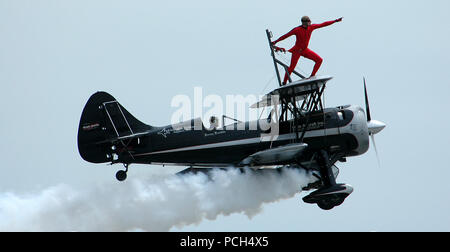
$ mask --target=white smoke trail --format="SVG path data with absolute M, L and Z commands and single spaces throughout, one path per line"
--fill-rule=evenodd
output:
M 302 170 L 286 169 L 280 174 L 275 172 L 271 173 L 257 174 L 251 172 L 241 173 L 235 168 L 227 171 L 217 170 L 213 171 L 209 177 L 201 173 L 195 175 L 173 176 L 143 179 L 130 179 L 123 183 L 117 183 L 99 186 L 90 189 L 76 190 L 64 185 L 49 188 L 37 194 L 20 196 L 10 193 L 0 194 L 0 231 L 127 231 L 134 230 L 157 231 L 166 231 L 175 226 L 179 227 L 200 222 L 205 218 L 212 220 L 221 215 L 228 215 L 234 213 L 244 213 L 250 218 L 259 212 L 262 208 L 262 204 L 292 197 L 300 191 L 302 187 L 314 181 L 314 177 Z

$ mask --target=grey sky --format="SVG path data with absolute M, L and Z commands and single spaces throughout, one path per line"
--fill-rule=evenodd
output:
M 0 103 L 1 161 L 0 192 L 10 191 L 25 193 L 61 183 L 77 186 L 87 186 L 95 183 L 114 180 L 118 166 L 86 164 L 78 155 L 76 137 L 79 119 L 83 106 L 91 94 L 98 90 L 108 91 L 136 117 L 150 125 L 167 125 L 175 109 L 170 107 L 171 98 L 178 94 L 193 95 L 193 86 L 202 86 L 204 95 L 253 94 L 263 93 L 264 86 L 274 75 L 265 33 L 266 28 L 271 29 L 277 38 L 299 24 L 301 16 L 309 15 L 314 24 L 344 16 L 343 22 L 315 31 L 309 47 L 325 59 L 318 74 L 334 76 L 326 92 L 326 105 L 364 104 L 362 77 L 367 79 L 372 118 L 386 122 L 388 127 L 375 137 L 382 164 L 378 167 L 373 147 L 366 155 L 348 159 L 347 163 L 340 165 L 341 171 L 338 181 L 354 185 L 355 191 L 342 206 L 328 213 L 301 202 L 301 196 L 264 206 L 264 211 L 250 220 L 245 215 L 235 214 L 173 230 L 190 231 L 339 231 L 398 231 L 450 231 L 450 191 L 448 162 L 450 137 L 447 133 L 450 121 L 446 111 L 449 106 L 449 84 L 450 28 L 448 19 L 449 1 L 246 1 L 46 1 L 0 0 L 0 84 L 2 88 Z M 128 176 L 159 172 L 164 168 L 155 166 L 133 166 Z M 307 74 L 311 73 L 312 63 L 302 58 L 298 66 Z M 288 48 L 295 41 L 291 38 L 281 43 Z M 277 86 L 273 80 L 266 91 Z

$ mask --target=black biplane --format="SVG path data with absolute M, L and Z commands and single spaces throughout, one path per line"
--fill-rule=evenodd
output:
M 161 127 L 151 126 L 141 122 L 131 114 L 112 96 L 105 92 L 97 92 L 90 97 L 83 110 L 78 129 L 78 147 L 81 158 L 92 163 L 122 163 L 126 169 L 117 171 L 116 178 L 120 181 L 125 180 L 130 163 L 184 166 L 188 168 L 182 172 L 195 172 L 218 168 L 227 169 L 231 167 L 243 168 L 247 167 L 257 170 L 270 169 L 279 169 L 286 166 L 311 171 L 317 178 L 316 182 L 307 186 L 304 190 L 317 189 L 302 200 L 307 203 L 316 204 L 321 208 L 328 210 L 343 203 L 346 197 L 354 191 L 350 185 L 335 183 L 338 172 L 336 162 L 346 162 L 346 158 L 363 154 L 369 149 L 369 136 L 377 133 L 385 127 L 384 123 L 371 119 L 365 82 L 364 83 L 366 106 L 366 114 L 360 106 L 343 106 L 328 108 L 323 107 L 323 93 L 331 77 L 314 77 L 308 79 L 294 71 L 300 79 L 296 81 L 289 79 L 289 83 L 283 86 L 280 79 L 279 66 L 287 71 L 287 65 L 277 59 L 271 41 L 271 33 L 266 29 L 279 86 L 251 107 L 274 107 L 268 118 L 261 119 L 255 122 L 238 122 L 222 127 L 205 128 L 200 119 L 195 119 L 175 125 L 169 125 Z M 270 129 L 251 129 L 250 124 L 270 123 Z M 201 125 L 200 129 L 195 130 L 195 125 Z M 212 118 L 213 123 L 218 118 Z

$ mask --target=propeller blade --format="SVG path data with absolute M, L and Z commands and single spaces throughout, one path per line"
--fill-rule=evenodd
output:
M 364 87 L 365 98 L 366 112 L 368 131 L 368 132 L 372 140 L 376 155 L 379 168 L 381 168 L 381 165 L 378 151 L 377 149 L 374 135 L 383 130 L 386 126 L 386 124 L 382 122 L 376 120 L 372 120 L 371 117 L 370 112 L 370 108 L 368 98 L 366 83 L 365 77 L 363 77 Z
M 375 142 L 375 138 L 373 134 L 371 135 L 371 139 L 373 143 L 377 159 L 379 168 L 381 168 L 380 160 L 378 151 L 377 150 L 376 144 Z
M 365 100 L 366 108 L 366 112 L 367 120 L 368 122 L 372 120 L 371 119 L 369 105 L 367 90 L 366 85 L 365 77 L 363 77 L 364 84 Z

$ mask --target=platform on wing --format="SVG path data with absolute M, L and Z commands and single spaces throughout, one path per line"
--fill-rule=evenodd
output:
M 272 91 L 264 96 L 261 101 L 252 105 L 251 108 L 259 108 L 263 107 L 272 106 L 276 103 L 279 103 L 279 100 L 275 99 L 274 97 L 278 96 L 278 98 L 289 98 L 296 97 L 297 101 L 305 99 L 306 96 L 319 90 L 330 80 L 334 77 L 327 76 L 317 76 L 319 77 L 314 77 L 300 80 L 293 82 L 278 88 Z

